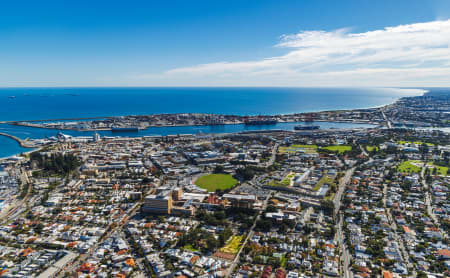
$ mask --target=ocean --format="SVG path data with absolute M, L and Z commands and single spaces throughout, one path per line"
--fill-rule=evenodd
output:
M 368 88 L 361 89 L 355 88 L 193 88 L 188 88 L 6 88 L 0 89 L 0 121 L 59 119 L 63 118 L 96 117 L 169 113 L 199 113 L 249 115 L 283 114 L 329 110 L 366 108 L 380 106 L 395 102 L 398 98 L 423 94 L 424 90 L 416 89 Z M 125 136 L 182 134 L 203 132 L 210 133 L 236 132 L 245 130 L 266 129 L 283 129 L 292 130 L 295 123 L 270 126 L 260 126 L 252 127 L 241 125 L 219 126 L 150 128 L 137 134 L 119 134 Z M 0 123 L 0 132 L 9 133 L 21 138 L 40 138 L 56 135 L 58 131 L 42 129 L 18 127 Z M 22 148 L 13 140 L 0 136 L 0 158 L 28 150 Z M 352 128 L 355 124 L 325 123 L 318 123 L 324 128 Z M 62 131 L 72 135 L 90 135 L 90 132 Z M 111 135 L 110 132 L 101 132 L 101 135 Z

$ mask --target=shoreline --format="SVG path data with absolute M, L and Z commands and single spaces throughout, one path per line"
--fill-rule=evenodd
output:
M 39 129 L 56 130 L 62 130 L 82 132 L 112 131 L 112 128 L 90 129 L 63 128 L 56 128 L 44 126 L 40 126 L 21 124 L 17 122 L 10 123 L 3 123 L 9 125 Z M 145 128 L 139 128 L 139 130 L 146 130 L 150 128 L 156 128 L 179 127 L 213 126 L 236 125 L 245 125 L 245 122 L 226 122 L 228 123 L 216 124 L 207 123 L 203 124 L 176 124 L 172 125 L 168 124 L 164 125 L 151 125 Z M 378 123 L 359 121 L 333 120 L 316 119 L 312 122 L 327 122 L 338 123 L 361 124 L 366 124 L 379 125 Z M 280 121 L 276 124 L 291 123 L 307 123 L 308 121 L 295 120 L 297 121 Z M 320 111 L 323 113 L 327 112 L 348 111 L 353 111 L 351 110 L 336 110 L 334 111 Z M 293 113 L 288 115 L 277 115 L 280 116 L 285 116 L 294 115 Z M 309 112 L 305 114 L 312 113 L 321 113 L 319 112 Z M 214 115 L 225 116 L 220 114 L 216 114 Z M 276 115 L 269 117 L 278 117 Z M 178 115 L 176 114 L 169 114 L 172 115 Z M 261 126 L 267 126 L 262 124 Z
M 0 121 L 0 124 L 6 124 L 34 128 L 39 128 L 53 130 L 66 130 L 84 132 L 107 131 L 111 131 L 113 128 L 89 129 L 63 128 L 55 128 L 51 127 L 22 124 L 22 122 L 44 122 L 65 121 L 77 121 L 85 119 L 110 119 L 122 117 L 139 117 L 163 115 L 174 116 L 172 115 L 195 114 L 210 115 L 227 117 L 228 116 L 243 118 L 247 116 L 228 114 L 200 113 L 196 113 L 175 113 L 153 114 L 126 115 L 86 117 L 66 118 L 56 119 L 32 120 Z M 370 110 L 381 110 L 389 106 L 394 104 L 404 97 L 400 97 L 393 102 L 377 106 L 363 108 L 347 109 L 325 110 L 291 113 L 285 113 L 262 115 L 264 117 L 285 117 L 304 116 L 308 114 L 315 113 L 319 114 L 324 113 L 357 112 L 355 111 Z M 151 125 L 138 130 L 145 130 L 149 128 L 175 127 L 198 126 L 209 126 L 232 125 L 238 125 L 245 124 L 243 120 L 239 122 L 232 122 L 217 124 L 206 123 L 202 124 L 181 124 Z M 314 122 L 327 122 L 346 123 L 379 125 L 378 123 L 357 121 L 333 120 L 319 119 L 315 119 Z M 295 121 L 281 121 L 277 123 L 308 122 L 304 120 L 297 120 Z M 258 115 L 253 115 L 250 117 L 254 117 Z
M 89 120 L 113 118 L 135 116 L 143 116 L 166 115 L 196 114 L 212 115 L 219 116 L 233 116 L 237 117 L 254 116 L 274 117 L 279 116 L 291 116 L 312 113 L 339 112 L 378 109 L 394 104 L 402 98 L 424 96 L 432 91 L 427 89 L 417 88 L 405 88 L 381 87 L 385 89 L 407 91 L 412 90 L 418 92 L 415 94 L 411 94 L 403 96 L 398 96 L 393 100 L 387 103 L 374 106 L 351 108 L 345 108 L 317 110 L 311 110 L 303 112 L 280 112 L 272 114 L 244 114 L 210 113 L 188 112 L 159 113 L 151 114 L 141 113 L 143 114 L 129 114 L 127 115 L 121 114 L 105 116 L 88 116 L 66 117 L 51 119 L 41 119 L 19 120 L 0 120 L 0 124 L 10 124 L 22 122 L 42 122 L 65 121 L 72 121 Z M 136 87 L 139 88 L 154 88 L 152 87 Z M 67 90 L 72 88 L 63 88 Z M 187 87 L 190 88 L 198 88 L 196 87 Z M 229 87 L 232 88 L 240 88 L 238 87 Z M 38 88 L 42 90 L 46 88 Z M 172 127 L 176 125 L 168 125 Z M 109 90 L 109 87 L 104 88 Z M 249 87 L 252 88 L 259 88 L 257 87 Z M 115 86 L 110 88 L 116 88 Z M 166 88 L 172 88 L 171 86 Z M 266 88 L 265 86 L 260 88 Z
M 9 138 L 17 142 L 21 147 L 26 148 L 34 148 L 37 146 L 33 146 L 29 145 L 23 140 L 13 135 L 6 133 L 1 133 L 0 131 L 0 136 L 8 137 Z
M 397 98 L 392 102 L 386 104 L 364 108 L 348 109 L 326 110 L 314 111 L 295 113 L 282 113 L 271 115 L 264 115 L 268 117 L 281 117 L 306 115 L 310 113 L 329 113 L 348 112 L 366 110 L 382 110 L 391 105 L 393 105 L 400 100 L 406 97 L 419 97 L 431 92 L 428 90 L 422 90 L 421 95 L 407 96 Z M 377 127 L 383 127 L 379 123 L 375 123 L 371 121 L 366 122 L 360 121 L 331 120 L 317 119 L 313 122 L 350 123 L 348 124 L 371 124 Z M 203 124 L 189 124 L 167 125 L 153 125 L 149 126 L 144 129 L 155 128 L 177 127 L 190 126 L 221 126 L 208 123 Z M 43 148 L 36 146 L 32 147 L 23 143 L 21 138 L 5 133 L 0 133 L 2 135 L 10 138 L 19 143 L 22 147 L 29 148 L 34 148 L 25 154 Z M 100 119 L 120 117 L 127 117 L 118 115 L 116 116 L 111 116 L 103 117 L 105 116 L 66 118 L 60 118 L 60 120 L 69 120 Z M 16 124 L 21 121 L 0 121 L 0 124 L 8 124 L 17 126 L 21 126 L 54 130 L 58 130 L 57 128 L 40 127 L 36 126 L 22 125 Z M 85 132 L 105 131 L 109 131 L 112 129 L 91 129 L 87 130 L 71 129 L 65 129 L 66 130 Z M 162 115 L 192 114 L 206 114 L 204 113 L 168 113 Z M 229 122 L 222 125 L 240 125 L 245 124 L 242 122 L 238 123 L 234 122 L 234 123 Z M 48 120 L 31 120 L 30 122 L 58 121 L 58 119 Z M 285 121 L 277 123 L 292 123 L 296 122 L 305 123 L 308 121 Z M 0 158 L 0 161 L 17 156 L 17 154 L 4 158 Z M 226 114 L 210 114 L 208 115 L 227 116 Z M 133 115 L 136 116 L 147 116 L 145 115 Z M 116 137 L 120 137 L 119 133 Z M 144 135 L 136 137 L 143 137 Z

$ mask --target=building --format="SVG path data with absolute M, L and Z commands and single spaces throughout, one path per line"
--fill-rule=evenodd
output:
M 183 191 L 181 187 L 177 188 L 172 191 L 172 196 L 173 200 L 178 201 L 180 201 L 182 199 Z
M 257 201 L 257 199 L 255 195 L 251 195 L 231 194 L 223 194 L 223 199 L 231 203 L 231 206 L 239 208 L 245 208 L 249 209 L 254 207 L 253 206 Z
M 145 197 L 144 206 L 142 207 L 142 211 L 147 213 L 164 214 L 170 214 L 173 206 L 172 203 L 172 198 L 171 194 L 166 194 L 166 192 L 161 192 L 160 194 L 156 195 L 149 195 Z

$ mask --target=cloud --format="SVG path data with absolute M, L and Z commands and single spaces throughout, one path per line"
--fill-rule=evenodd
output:
M 284 55 L 259 60 L 230 62 L 216 62 L 172 69 L 160 74 L 138 76 L 139 80 L 168 85 L 174 84 L 181 85 L 259 86 L 417 86 L 450 86 L 450 51 L 449 47 L 450 37 L 450 20 L 439 20 L 430 22 L 402 25 L 360 33 L 352 33 L 350 29 L 341 29 L 333 31 L 302 31 L 297 34 L 281 35 L 279 42 L 274 46 L 287 50 Z

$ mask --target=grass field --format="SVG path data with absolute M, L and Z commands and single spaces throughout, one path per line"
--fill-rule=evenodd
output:
M 307 148 L 316 149 L 319 147 L 316 145 L 302 145 L 294 144 L 292 145 L 291 146 L 291 147 L 298 148 Z
M 430 162 L 431 163 L 427 163 L 427 165 L 434 166 L 432 167 L 436 168 L 436 174 L 438 175 L 442 175 L 446 176 L 448 173 L 448 167 L 434 165 L 434 164 Z
M 315 153 L 318 147 L 317 145 L 297 145 L 295 144 L 288 147 L 279 147 L 279 152 L 282 153 L 294 153 L 298 151 L 302 151 L 306 153 Z
M 369 152 L 372 152 L 374 150 L 378 151 L 379 148 L 376 146 L 368 146 L 370 145 L 366 146 L 366 150 Z
M 195 183 L 196 185 L 211 192 L 215 192 L 218 189 L 225 190 L 233 187 L 239 182 L 230 175 L 226 174 L 210 174 L 200 177 Z
M 284 184 L 282 180 L 282 182 L 278 182 L 278 181 L 273 180 L 271 181 L 266 185 L 277 187 L 286 187 L 290 185 L 290 183 L 284 182 Z
M 322 186 L 324 184 L 329 184 L 331 186 L 333 183 L 334 185 L 334 179 L 333 179 L 329 176 L 326 173 L 318 182 L 313 189 L 315 191 L 319 190 Z
M 342 153 L 346 152 L 347 151 L 351 151 L 352 149 L 352 147 L 351 146 L 341 145 L 336 145 L 332 146 L 329 146 L 321 148 L 323 149 L 335 152 Z
M 412 161 L 405 161 L 403 162 L 397 166 L 397 171 L 401 172 L 402 173 L 420 173 L 421 169 L 421 167 L 417 166 L 412 164 Z
M 232 237 L 225 246 L 220 249 L 220 251 L 226 253 L 237 254 L 242 244 L 243 235 L 239 235 L 241 236 L 232 236 Z
M 421 145 L 425 142 L 419 141 L 413 141 L 415 142 L 407 141 L 399 141 L 396 143 L 404 145 L 407 144 L 412 144 Z M 427 143 L 426 142 L 424 143 L 429 146 L 433 146 L 435 145 L 431 143 Z

